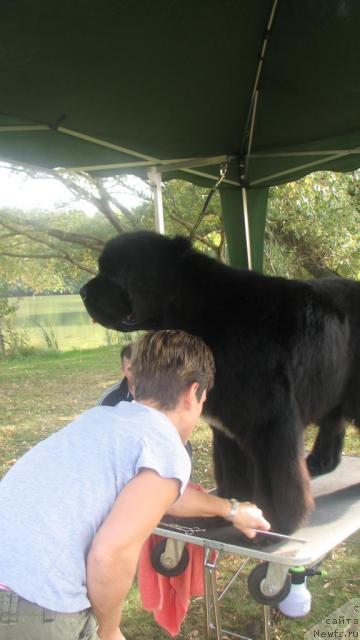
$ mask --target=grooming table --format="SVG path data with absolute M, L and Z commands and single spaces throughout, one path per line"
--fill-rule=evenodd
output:
M 316 478 L 312 480 L 312 489 L 315 499 L 316 507 L 305 526 L 293 533 L 292 537 L 305 540 L 307 542 L 279 541 L 262 543 L 262 535 L 258 543 L 251 542 L 230 524 L 219 518 L 175 518 L 166 516 L 154 532 L 178 543 L 190 543 L 204 546 L 205 621 L 206 637 L 222 640 L 224 634 L 236 638 L 245 637 L 222 629 L 219 602 L 249 559 L 255 559 L 269 563 L 259 586 L 264 597 L 264 639 L 271 640 L 271 608 L 276 600 L 276 594 L 280 592 L 288 577 L 289 568 L 296 565 L 311 567 L 317 564 L 336 546 L 360 528 L 360 457 L 343 456 L 341 463 L 333 472 Z M 221 552 L 244 556 L 245 560 L 222 594 L 218 597 L 216 586 L 216 571 Z M 184 545 L 180 544 L 180 552 L 179 556 Z

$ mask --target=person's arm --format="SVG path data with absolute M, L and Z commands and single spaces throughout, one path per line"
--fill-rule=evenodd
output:
M 175 479 L 164 479 L 153 470 L 143 469 L 121 492 L 117 498 L 112 509 L 95 536 L 87 558 L 87 588 L 88 596 L 99 625 L 98 635 L 103 640 L 121 640 L 122 636 L 119 627 L 123 603 L 133 581 L 141 548 L 143 544 L 163 515 L 179 494 L 180 482 Z
M 167 510 L 167 514 L 177 517 L 212 517 L 216 516 L 224 518 L 228 518 L 231 508 L 231 502 L 227 499 L 223 498 L 197 490 L 191 487 L 187 487 L 183 495 Z M 261 510 L 254 504 L 247 502 L 239 502 L 236 514 L 231 520 L 232 524 L 250 538 L 254 538 L 256 534 L 255 529 L 259 529 L 266 530 L 270 529 L 270 525 L 262 515 Z

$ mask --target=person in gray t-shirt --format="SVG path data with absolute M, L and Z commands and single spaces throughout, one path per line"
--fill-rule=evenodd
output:
M 180 331 L 161 331 L 148 334 L 135 343 L 132 359 L 136 401 L 132 403 L 122 402 L 114 407 L 96 407 L 84 413 L 64 428 L 38 444 L 21 458 L 6 475 L 0 485 L 0 640 L 45 639 L 77 640 L 81 638 L 109 640 L 125 640 L 119 627 L 122 607 L 134 576 L 141 547 L 165 512 L 181 515 L 210 515 L 231 516 L 233 523 L 248 535 L 253 536 L 252 528 L 269 528 L 256 505 L 243 504 L 237 510 L 226 500 L 185 488 L 189 478 L 190 462 L 184 447 L 201 412 L 207 391 L 213 385 L 214 367 L 211 352 L 200 339 Z

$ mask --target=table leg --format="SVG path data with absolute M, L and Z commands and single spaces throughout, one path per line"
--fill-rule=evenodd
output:
M 264 605 L 264 636 L 265 640 L 271 640 L 272 636 L 271 621 L 271 607 L 268 605 Z
M 219 553 L 206 548 L 205 550 L 204 569 L 205 602 L 206 637 L 210 639 L 212 630 L 215 629 L 216 640 L 222 640 L 221 616 L 217 592 L 216 577 L 216 566 Z M 215 557 L 211 562 L 209 558 L 211 553 L 215 555 Z M 213 612 L 214 623 L 212 625 L 211 616 Z

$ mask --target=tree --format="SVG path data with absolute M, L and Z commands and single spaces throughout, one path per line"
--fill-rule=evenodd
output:
M 8 300 L 8 298 L 4 296 L 0 296 L 0 358 L 5 358 L 5 348 L 4 327 L 7 319 L 13 315 L 16 309 L 15 305 L 11 305 Z
M 107 239 L 116 233 L 135 229 L 137 225 L 131 212 L 118 200 L 117 193 L 124 181 L 120 180 L 115 181 L 95 178 L 89 174 L 59 171 L 49 171 L 44 175 L 20 167 L 19 169 L 34 178 L 45 176 L 52 180 L 56 179 L 63 183 L 71 196 L 77 200 L 84 199 L 93 205 L 96 213 L 91 219 L 79 210 L 53 212 L 27 212 L 12 210 L 0 210 L 0 273 L 5 281 L 14 287 L 29 288 L 36 293 L 48 289 L 52 291 L 66 291 L 72 289 L 76 280 L 83 281 L 96 271 L 97 257 Z M 147 197 L 144 191 L 142 199 Z
M 360 278 L 360 171 L 346 174 L 337 174 L 329 172 L 320 172 L 309 175 L 301 180 L 271 189 L 269 203 L 266 229 L 265 260 L 266 270 L 271 273 L 285 275 L 289 277 L 319 277 L 329 275 L 339 275 L 356 278 Z
M 44 174 L 51 180 L 61 180 L 72 198 L 86 200 L 92 204 L 96 212 L 91 218 L 76 209 L 56 212 L 28 212 L 9 210 L 0 210 L 0 278 L 15 291 L 52 292 L 75 292 L 97 269 L 97 258 L 107 239 L 115 234 L 138 229 L 154 229 L 153 205 L 149 186 L 144 182 L 135 187 L 130 184 L 141 204 L 130 211 L 121 201 L 123 189 L 130 189 L 126 178 L 105 179 L 82 173 L 55 170 Z M 320 172 L 293 183 L 270 189 L 265 245 L 265 272 L 292 277 L 309 277 L 336 274 L 359 278 L 360 270 L 360 172 L 337 174 Z M 224 237 L 219 196 L 216 192 L 205 212 L 203 210 L 209 191 L 179 180 L 165 183 L 163 193 L 166 233 L 191 236 L 196 247 L 220 260 L 224 259 Z M 23 168 L 17 168 L 36 178 L 45 176 Z
M 195 246 L 201 250 L 221 260 L 224 252 L 224 233 L 221 215 L 221 208 L 219 194 L 215 193 L 205 211 L 204 207 L 210 189 L 197 187 L 196 185 L 180 180 L 172 180 L 163 185 L 163 200 L 166 234 L 171 235 L 179 234 L 191 237 Z M 145 216 L 142 226 L 146 220 L 148 228 L 153 228 L 153 202 L 147 202 L 135 211 L 136 216 Z
M 142 228 L 154 229 L 153 205 L 150 190 L 146 184 L 136 190 L 136 196 L 142 200 L 142 205 L 131 211 L 121 203 L 119 196 L 120 188 L 130 188 L 123 179 L 101 179 L 82 173 L 49 171 L 49 179 L 59 179 L 74 197 L 85 199 L 96 208 L 96 214 L 90 217 L 76 210 L 63 212 L 25 212 L 13 210 L 0 210 L 0 273 L 10 286 L 35 292 L 54 291 L 64 292 L 77 290 L 89 276 L 96 273 L 96 262 L 106 240 L 115 234 Z M 195 213 L 201 212 L 207 191 L 178 181 L 167 184 L 164 188 L 164 199 L 167 222 L 167 232 L 172 233 L 189 233 L 192 227 Z M 220 257 L 224 237 L 219 222 L 219 199 L 217 195 L 211 208 L 207 211 L 205 221 L 194 236 L 195 243 L 202 243 L 205 249 Z M 33 177 L 44 178 L 42 174 L 30 172 Z

